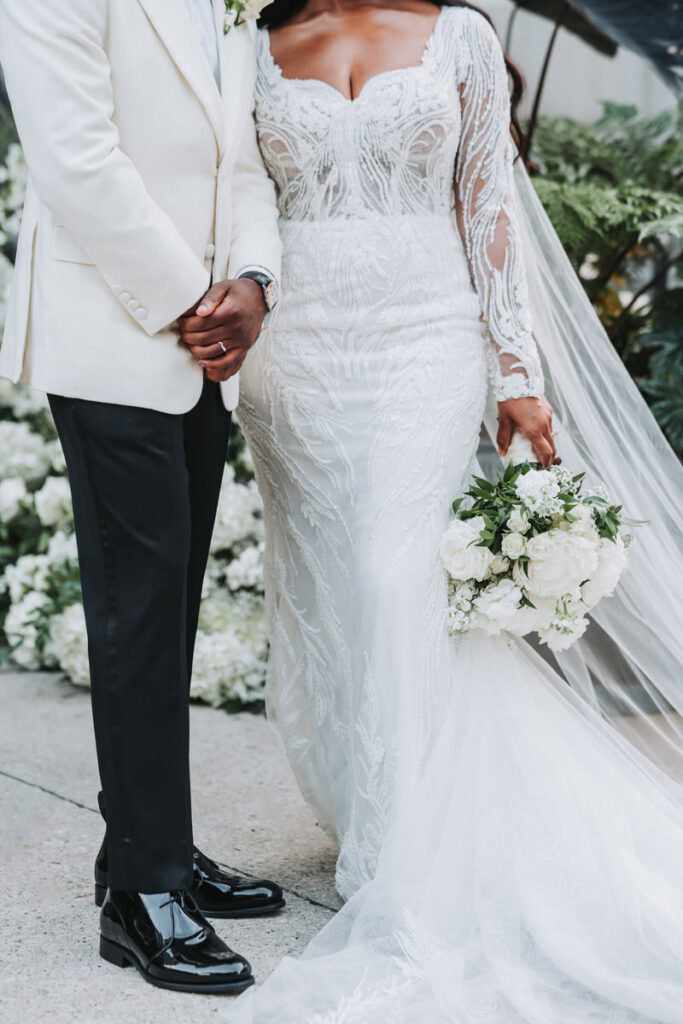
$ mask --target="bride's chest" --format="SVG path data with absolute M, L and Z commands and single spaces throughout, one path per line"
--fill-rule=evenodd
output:
M 460 107 L 457 89 L 447 76 L 434 75 L 428 67 L 420 66 L 379 73 L 369 80 L 355 99 L 349 99 L 331 85 L 317 79 L 289 79 L 267 67 L 261 67 L 256 89 L 256 118 L 260 144 L 268 169 L 278 182 L 331 162 L 349 174 L 373 167 L 378 176 L 394 174 L 402 168 L 418 175 L 442 175 L 446 169 L 451 176 L 460 133 Z

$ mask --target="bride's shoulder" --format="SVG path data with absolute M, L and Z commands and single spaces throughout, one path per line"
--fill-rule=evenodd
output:
M 493 26 L 487 17 L 479 11 L 471 7 L 458 4 L 443 6 L 441 16 L 447 35 L 459 50 L 470 57 L 484 53 L 490 54 L 496 50 L 501 51 L 501 44 Z
M 460 35 L 467 37 L 499 41 L 496 32 L 492 24 L 486 15 L 480 11 L 472 7 L 455 3 L 442 6 L 441 18 L 447 29 Z

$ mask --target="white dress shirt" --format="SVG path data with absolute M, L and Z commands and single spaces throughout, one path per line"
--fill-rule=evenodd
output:
M 219 53 L 215 14 L 212 0 L 183 0 L 186 9 L 190 19 L 195 26 L 199 40 L 212 70 L 219 90 L 221 86 Z

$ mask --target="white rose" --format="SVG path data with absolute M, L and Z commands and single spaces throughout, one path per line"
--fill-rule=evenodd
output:
M 552 529 L 530 539 L 527 544 L 527 552 L 529 559 L 525 566 L 525 588 L 533 594 L 543 597 L 561 597 L 574 589 L 583 581 L 592 577 L 598 565 L 598 545 L 590 540 L 559 529 Z
M 503 538 L 502 545 L 502 551 L 504 555 L 511 559 L 517 559 L 525 553 L 526 543 L 524 536 L 518 532 L 513 532 L 508 534 Z
M 508 518 L 507 526 L 512 531 L 519 533 L 524 534 L 529 530 L 530 522 L 526 512 L 518 508 L 513 508 L 513 509 Z
M 476 599 L 474 603 L 480 616 L 484 616 L 505 628 L 507 623 L 512 620 L 519 607 L 519 603 L 522 598 L 522 591 L 511 579 L 504 579 L 486 587 Z
M 495 556 L 490 566 L 490 572 L 495 575 L 499 575 L 507 572 L 510 566 L 510 562 L 509 559 L 500 554 Z
M 25 484 L 22 478 L 18 477 L 3 480 L 0 484 L 0 520 L 8 524 L 19 515 L 28 499 L 28 492 Z
M 627 564 L 626 548 L 620 536 L 615 542 L 605 539 L 600 540 L 597 567 L 589 579 L 581 588 L 581 597 L 588 608 L 593 608 L 603 598 L 612 595 Z
M 476 517 L 466 521 L 457 519 L 452 521 L 441 543 L 441 553 L 444 564 L 448 572 L 453 579 L 466 581 L 471 579 L 484 580 L 494 558 L 492 552 L 487 548 L 476 546 L 485 525 L 483 517 Z
M 519 477 L 515 485 L 516 492 L 525 507 L 531 512 L 541 516 L 553 515 L 562 506 L 557 498 L 560 488 L 556 475 L 548 470 L 531 470 Z

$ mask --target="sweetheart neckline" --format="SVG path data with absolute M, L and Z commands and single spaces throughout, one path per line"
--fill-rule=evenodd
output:
M 340 101 L 352 106 L 360 102 L 368 89 L 372 84 L 394 75 L 418 72 L 423 70 L 430 55 L 445 8 L 441 8 L 433 27 L 426 41 L 419 63 L 378 72 L 367 79 L 356 96 L 348 96 L 335 86 L 323 79 L 318 78 L 292 77 L 285 75 L 283 69 L 275 59 L 272 52 L 269 30 L 264 29 L 266 53 L 272 69 L 281 81 L 301 85 L 306 85 L 314 87 L 321 87 L 325 90 L 334 93 Z

